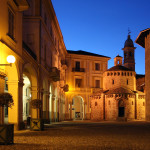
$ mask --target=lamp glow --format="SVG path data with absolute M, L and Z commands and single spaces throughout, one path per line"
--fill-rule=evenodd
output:
M 10 63 L 14 63 L 16 59 L 15 58 L 13 55 L 9 55 L 7 58 L 7 62 Z

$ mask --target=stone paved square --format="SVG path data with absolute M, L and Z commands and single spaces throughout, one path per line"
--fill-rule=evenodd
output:
M 61 122 L 50 125 L 46 125 L 44 131 L 28 131 L 30 130 L 17 131 L 15 132 L 14 141 L 14 145 L 0 145 L 0 150 L 19 150 L 23 149 L 28 150 L 32 149 L 35 150 L 83 150 L 96 150 L 94 149 L 101 150 L 150 150 L 150 122 L 104 122 L 79 121 L 74 122 Z

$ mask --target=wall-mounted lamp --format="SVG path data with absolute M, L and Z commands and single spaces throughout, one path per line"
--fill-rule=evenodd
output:
M 0 66 L 12 66 L 12 63 L 14 63 L 16 59 L 15 58 L 13 55 L 9 55 L 8 57 L 7 55 L 7 62 L 10 64 L 0 64 Z

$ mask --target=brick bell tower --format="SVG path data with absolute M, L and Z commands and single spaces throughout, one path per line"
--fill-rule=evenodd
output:
M 135 71 L 135 65 L 134 50 L 137 48 L 135 47 L 134 46 L 132 39 L 130 37 L 130 31 L 128 34 L 127 40 L 125 41 L 124 48 L 122 49 L 124 52 L 124 66 L 132 70 L 133 71 Z

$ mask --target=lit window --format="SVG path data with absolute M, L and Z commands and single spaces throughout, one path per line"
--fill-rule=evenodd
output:
M 8 34 L 13 40 L 14 38 L 14 15 L 11 10 L 8 10 Z
M 100 64 L 99 63 L 95 63 L 95 70 L 98 70 L 96 71 L 100 70 Z
M 75 82 L 75 87 L 81 87 L 82 85 L 82 79 L 76 79 Z
M 95 80 L 95 86 L 96 88 L 100 88 L 100 80 Z

